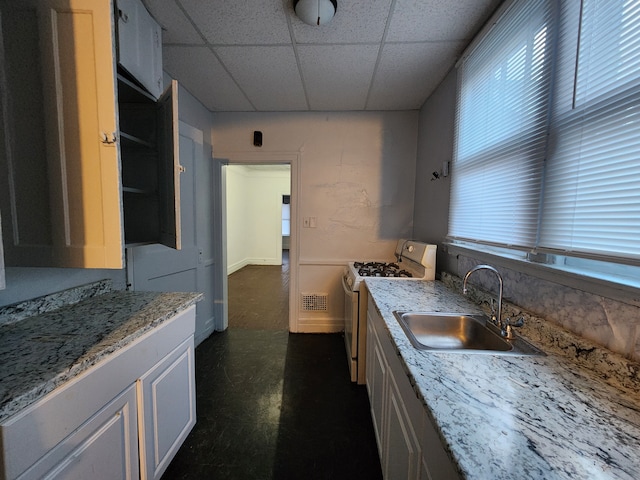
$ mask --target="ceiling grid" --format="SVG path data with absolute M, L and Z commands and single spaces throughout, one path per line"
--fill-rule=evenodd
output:
M 337 0 L 337 12 L 329 23 L 319 26 L 306 25 L 295 14 L 292 0 L 201 1 L 197 0 L 144 0 L 145 5 L 163 28 L 163 68 L 212 111 L 314 111 L 417 110 L 453 66 L 466 46 L 500 4 L 500 0 Z

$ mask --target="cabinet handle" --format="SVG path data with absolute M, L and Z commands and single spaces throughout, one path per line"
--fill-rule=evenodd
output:
M 120 18 L 125 23 L 129 22 L 128 21 L 128 16 L 122 9 L 118 9 L 118 14 Z
M 101 134 L 101 142 L 104 144 L 108 145 L 115 144 L 117 141 L 117 137 L 115 132 L 112 132 L 110 138 L 107 133 L 103 132 Z

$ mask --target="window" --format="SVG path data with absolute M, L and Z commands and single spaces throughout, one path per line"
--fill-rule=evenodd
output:
M 546 264 L 561 265 L 567 270 L 621 272 L 621 278 L 629 274 L 629 265 L 640 265 L 640 86 L 640 3 L 636 0 L 589 0 L 566 2 L 550 1 L 515 1 L 503 11 L 495 26 L 475 44 L 460 66 L 456 128 L 456 141 L 453 165 L 449 238 L 452 243 L 498 246 L 529 253 L 529 259 L 543 259 Z
M 282 195 L 282 236 L 289 236 L 290 234 L 291 215 L 290 206 L 290 195 Z
M 523 247 L 534 244 L 537 233 L 536 219 L 538 214 L 547 125 L 547 113 L 551 72 L 549 41 L 551 14 L 550 2 L 523 2 L 513 6 L 507 13 L 511 21 L 501 21 L 465 61 L 459 72 L 456 136 L 449 233 L 450 237 Z
M 542 250 L 565 252 L 570 255 L 605 257 L 616 257 L 623 261 L 640 261 L 640 133 L 640 15 L 639 1 L 583 0 L 582 15 L 570 5 L 565 6 L 565 18 L 569 15 L 582 19 L 580 23 L 566 21 L 561 24 L 561 37 L 568 41 L 573 54 L 559 55 L 558 71 L 563 92 L 553 104 L 550 141 L 539 245 Z

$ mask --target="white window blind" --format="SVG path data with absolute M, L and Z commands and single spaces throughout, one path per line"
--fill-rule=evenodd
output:
M 493 29 L 482 38 L 460 67 L 455 153 L 452 168 L 452 184 L 449 239 L 555 254 L 555 263 L 569 265 L 571 257 L 640 266 L 640 0 L 529 1 L 515 0 Z
M 550 52 L 552 1 L 525 2 L 515 2 L 503 15 L 495 26 L 475 47 L 460 67 L 456 119 L 455 151 L 452 167 L 452 185 L 449 221 L 449 238 L 494 243 L 516 246 L 532 246 L 536 239 L 546 141 L 549 91 L 551 72 Z
M 553 107 L 539 246 L 541 250 L 560 251 L 573 255 L 611 258 L 627 263 L 637 263 L 640 259 L 640 2 L 617 0 L 583 0 L 581 12 L 579 2 L 565 2 L 560 29 L 560 49 L 558 57 L 558 92 Z

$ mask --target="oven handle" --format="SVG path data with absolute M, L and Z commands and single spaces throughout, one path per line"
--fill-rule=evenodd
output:
M 346 275 L 343 275 L 342 278 L 342 284 L 345 294 L 349 296 L 349 297 L 353 297 L 355 293 L 351 290 L 351 288 L 347 285 L 346 280 Z

